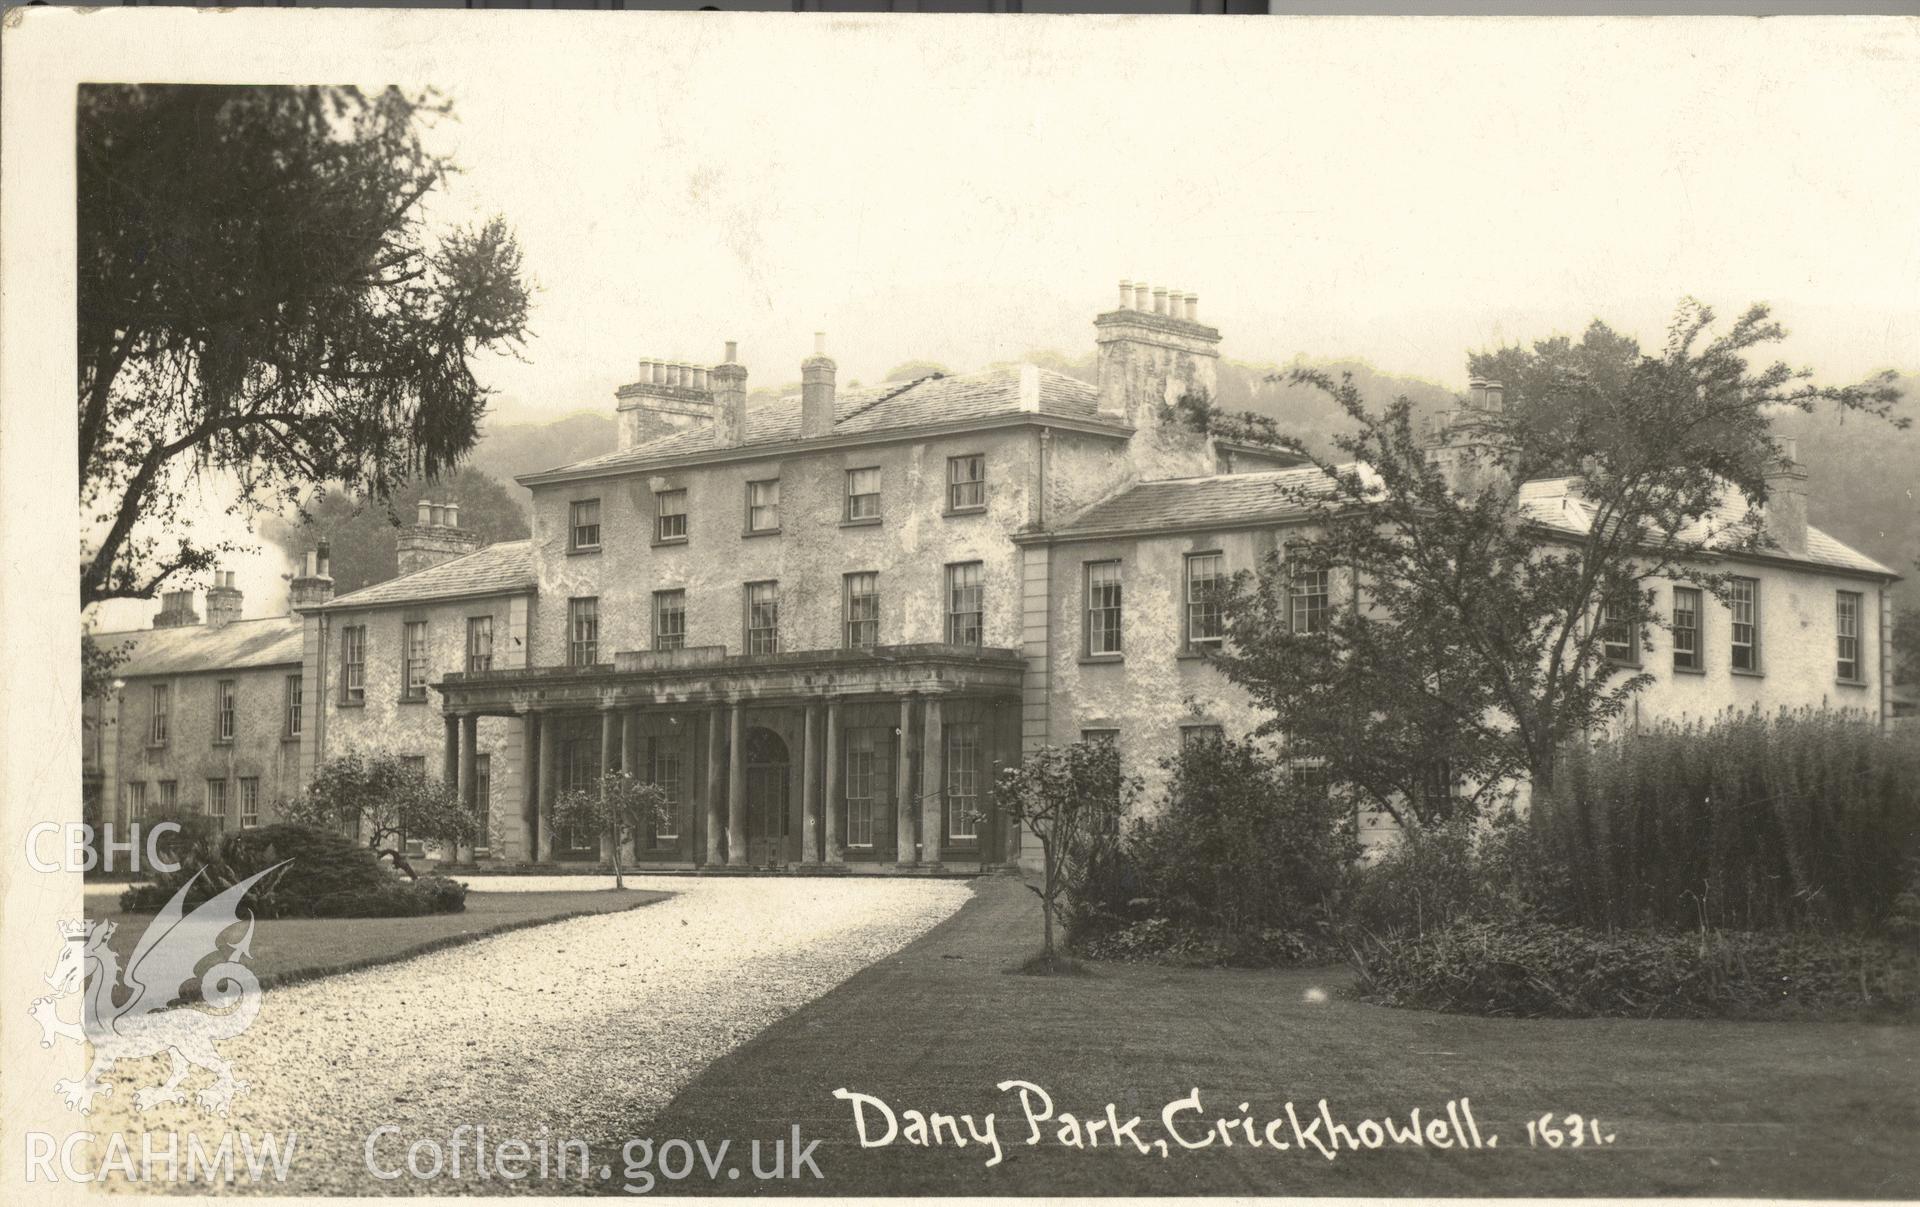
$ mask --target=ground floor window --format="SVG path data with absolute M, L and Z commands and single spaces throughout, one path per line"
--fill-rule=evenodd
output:
M 885 727 L 851 729 L 847 731 L 845 791 L 847 846 L 869 848 L 874 846 L 878 819 L 886 805 L 887 759 L 893 732 Z
M 564 793 L 578 787 L 583 788 L 593 783 L 599 776 L 600 753 L 598 740 L 593 738 L 576 738 L 561 741 L 558 791 Z M 570 826 L 556 826 L 554 847 L 557 852 L 577 855 L 599 851 L 599 835 Z
M 978 837 L 978 825 L 981 808 L 981 726 L 977 723 L 955 723 L 946 727 L 946 753 L 948 820 L 948 838 L 956 840 L 975 841 Z
M 256 828 L 259 824 L 259 781 L 257 777 L 240 778 L 240 826 L 244 829 Z
M 665 739 L 653 739 L 649 774 L 651 782 L 660 787 L 667 799 L 665 814 L 654 822 L 655 845 L 679 839 L 680 834 L 679 815 L 683 800 L 683 782 L 682 757 L 678 750 L 665 749 Z
M 205 803 L 204 812 L 216 831 L 223 832 L 226 827 L 227 817 L 227 780 L 223 779 L 207 779 L 206 784 Z

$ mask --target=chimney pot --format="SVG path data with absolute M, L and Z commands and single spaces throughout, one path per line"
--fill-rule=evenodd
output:
M 1149 295 L 1150 287 L 1146 281 L 1136 281 L 1134 287 L 1134 309 L 1145 311 L 1149 308 Z
M 724 363 L 730 364 L 737 363 L 737 342 L 729 340 L 725 342 L 725 354 Z
M 814 356 L 821 357 L 826 355 L 825 348 L 825 332 L 814 332 Z
M 1156 288 L 1152 290 L 1153 304 L 1153 310 L 1155 314 L 1163 315 L 1167 313 L 1167 290 L 1163 288 Z
M 446 527 L 458 528 L 459 504 L 450 502 L 444 507 L 444 512 Z
M 317 544 L 318 573 L 323 576 L 330 575 L 330 540 L 322 537 Z
M 1487 403 L 1487 381 L 1478 375 L 1469 378 L 1468 402 L 1470 407 L 1477 410 L 1485 410 Z
M 416 522 L 421 525 L 428 525 L 433 522 L 432 505 L 429 501 L 422 499 L 417 503 L 417 517 Z
M 1184 317 L 1191 322 L 1197 322 L 1197 295 L 1189 293 L 1184 296 Z
M 1487 410 L 1494 412 L 1501 412 L 1504 407 L 1504 383 L 1499 380 L 1489 380 L 1485 384 Z
M 1119 286 L 1120 296 L 1119 309 L 1127 309 L 1132 307 L 1133 285 L 1132 280 L 1122 280 Z

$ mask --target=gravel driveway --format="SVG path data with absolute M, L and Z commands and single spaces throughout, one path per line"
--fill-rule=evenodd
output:
M 84 1126 L 102 1138 L 119 1131 L 137 1158 L 143 1132 L 178 1132 L 183 1164 L 190 1131 L 212 1149 L 225 1129 L 248 1134 L 298 1132 L 289 1182 L 259 1187 L 277 1193 L 565 1192 L 560 1184 L 472 1179 L 472 1143 L 464 1151 L 464 1177 L 375 1179 L 367 1170 L 366 1137 L 383 1124 L 399 1128 L 377 1141 L 375 1160 L 382 1169 L 402 1168 L 410 1144 L 429 1139 L 446 1151 L 456 1125 L 485 1126 L 490 1147 L 501 1139 L 618 1141 L 607 1129 L 651 1116 L 712 1060 L 948 917 L 971 895 L 963 882 L 884 879 L 627 877 L 628 885 L 678 894 L 648 907 L 524 929 L 396 964 L 268 991 L 253 1027 L 220 1047 L 252 1092 L 236 1101 L 224 1126 L 188 1105 L 134 1111 L 131 1093 L 166 1077 L 162 1059 L 118 1066 Z M 610 876 L 474 879 L 475 890 L 518 891 L 611 887 Z M 196 1070 L 181 1087 L 191 1092 L 211 1080 Z

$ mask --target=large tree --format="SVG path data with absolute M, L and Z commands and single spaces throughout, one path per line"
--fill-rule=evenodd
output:
M 332 481 L 382 499 L 408 479 L 442 472 L 474 444 L 487 393 L 469 363 L 481 351 L 514 351 L 525 332 L 528 298 L 517 242 L 500 219 L 431 236 L 422 204 L 454 168 L 423 145 L 423 126 L 449 109 L 438 96 L 348 88 L 86 85 L 78 101 L 78 448 L 84 542 L 80 574 L 82 606 L 115 597 L 149 598 L 175 577 L 208 569 L 222 550 L 196 543 L 179 524 L 182 495 L 196 488 L 220 490 L 236 515 L 293 505 L 315 485 Z
M 1670 619 L 1654 588 L 1672 581 L 1725 597 L 1728 554 L 1763 551 L 1773 540 L 1745 508 L 1726 509 L 1730 496 L 1763 508 L 1782 447 L 1770 428 L 1773 413 L 1829 405 L 1888 419 L 1898 394 L 1888 378 L 1848 388 L 1822 387 L 1780 362 L 1755 370 L 1748 358 L 1785 334 L 1758 305 L 1718 332 L 1712 311 L 1691 301 L 1681 306 L 1663 348 L 1652 354 L 1596 321 L 1578 342 L 1563 337 L 1474 359 L 1473 370 L 1503 377 L 1508 406 L 1462 410 L 1440 456 L 1404 397 L 1374 413 L 1351 381 L 1297 369 L 1290 378 L 1325 391 L 1354 424 L 1326 458 L 1260 415 L 1225 415 L 1201 399 L 1182 404 L 1192 422 L 1218 432 L 1272 443 L 1309 458 L 1320 472 L 1284 488 L 1305 525 L 1236 592 L 1227 607 L 1229 643 L 1219 665 L 1263 705 L 1293 753 L 1323 760 L 1333 779 L 1408 825 L 1435 820 L 1459 808 L 1451 784 L 1485 795 L 1520 777 L 1548 789 L 1564 743 L 1620 714 L 1648 678 L 1608 655 L 1608 642 L 1640 649 Z M 1325 572 L 1334 578 L 1335 607 L 1321 614 L 1300 605 Z M 1572 477 L 1562 497 L 1526 482 Z

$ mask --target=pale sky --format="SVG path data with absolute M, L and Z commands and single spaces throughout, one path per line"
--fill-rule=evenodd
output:
M 1582 329 L 1596 315 L 1656 346 L 1678 299 L 1692 293 L 1730 316 L 1752 300 L 1770 301 L 1793 335 L 1783 354 L 1836 383 L 1920 359 L 1920 22 L 1755 20 L 971 19 L 492 13 L 377 15 L 426 22 L 359 26 L 360 36 L 266 42 L 245 63 L 209 63 L 192 78 L 396 80 L 446 91 L 460 119 L 433 134 L 467 169 L 434 205 L 442 221 L 507 215 L 539 286 L 525 362 L 486 363 L 481 375 L 507 397 L 495 417 L 516 423 L 605 408 L 643 355 L 711 364 L 734 338 L 754 386 L 791 381 L 820 329 L 846 383 L 923 357 L 964 369 L 1043 348 L 1082 354 L 1123 277 L 1190 290 L 1231 358 L 1355 357 L 1461 389 L 1467 350 Z M 252 615 L 282 607 L 278 557 L 241 569 Z M 141 602 L 118 621 L 144 625 L 154 607 Z

